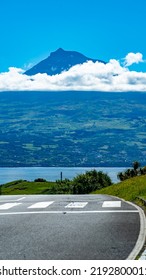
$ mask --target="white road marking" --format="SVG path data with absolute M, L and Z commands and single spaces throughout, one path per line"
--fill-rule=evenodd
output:
M 15 202 L 20 201 L 25 199 L 27 197 L 22 197 L 18 199 L 8 199 L 0 200 L 0 203 L 2 203 Z
M 70 203 L 66 206 L 64 207 L 67 208 L 83 208 L 89 203 L 87 202 L 74 202 Z
M 30 211 L 24 212 L 6 212 L 0 213 L 0 216 L 5 215 L 17 215 L 34 214 L 90 214 L 107 213 L 139 213 L 139 211 L 137 210 L 116 210 L 118 211 L 114 210 L 104 210 L 102 211 L 34 211 L 28 212 Z
M 27 197 L 23 197 L 18 199 L 15 201 L 20 201 L 25 199 Z
M 22 203 L 6 203 L 2 205 L 0 205 L 0 210 L 6 210 L 19 205 Z
M 39 202 L 32 205 L 27 208 L 30 208 L 32 209 L 37 208 L 45 208 L 54 203 L 54 201 L 51 201 L 47 202 Z
M 121 207 L 121 201 L 104 201 L 102 205 L 103 208 L 105 208 L 108 207 L 106 208 L 111 207 Z

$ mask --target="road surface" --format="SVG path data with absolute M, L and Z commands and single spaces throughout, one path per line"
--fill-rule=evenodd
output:
M 0 196 L 0 259 L 3 260 L 31 260 L 35 260 L 39 259 L 44 260 L 108 260 L 120 260 L 127 259 L 133 250 L 139 237 L 140 229 L 140 217 L 138 209 L 132 205 L 120 199 L 104 195 L 25 195 L 23 196 Z

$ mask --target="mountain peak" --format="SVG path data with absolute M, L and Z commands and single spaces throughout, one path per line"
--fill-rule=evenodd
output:
M 102 61 L 97 59 L 93 59 L 89 58 L 78 52 L 74 51 L 66 51 L 61 48 L 58 48 L 56 51 L 52 52 L 51 53 L 49 57 L 43 60 L 36 65 L 31 68 L 32 69 L 27 70 L 24 74 L 29 75 L 34 75 L 40 73 L 45 73 L 49 75 L 54 75 L 59 74 L 64 71 L 68 71 L 71 67 L 78 64 L 82 64 L 90 60 L 94 62 L 98 61 L 101 62 L 106 63 Z
M 61 48 L 58 48 L 56 51 L 52 52 L 51 52 L 50 56 L 54 55 L 55 53 L 55 55 L 57 54 L 61 54 L 66 51 Z
M 64 49 L 60 48 L 59 48 L 55 51 L 58 52 L 64 52 Z

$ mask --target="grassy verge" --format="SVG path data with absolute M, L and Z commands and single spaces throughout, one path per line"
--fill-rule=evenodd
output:
M 110 186 L 94 192 L 92 193 L 97 194 L 106 194 L 116 196 L 125 199 L 125 200 L 133 202 L 146 209 L 146 208 L 141 200 L 138 199 L 138 197 L 142 197 L 140 198 L 146 199 L 146 175 L 141 176 L 135 177 L 126 180 L 124 181 Z
M 1 194 L 4 195 L 20 195 L 25 194 L 29 195 L 38 194 L 54 194 L 59 192 L 60 194 L 63 193 L 68 193 L 68 190 L 66 189 L 61 188 L 59 189 L 58 185 L 54 182 L 32 182 L 20 180 L 19 181 L 15 181 L 2 185 L 1 186 Z
M 122 182 L 115 184 L 100 190 L 93 192 L 96 194 L 107 194 L 119 197 L 129 201 L 135 201 L 137 197 L 146 197 L 146 175 L 144 175 L 142 176 L 134 177 L 126 180 Z

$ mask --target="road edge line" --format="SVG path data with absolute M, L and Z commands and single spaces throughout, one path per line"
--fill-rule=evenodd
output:
M 129 255 L 127 259 L 128 260 L 135 260 L 138 255 L 142 249 L 145 243 L 146 239 L 146 218 L 144 212 L 140 207 L 136 205 L 131 202 L 127 202 L 130 204 L 134 206 L 138 209 L 140 218 L 140 230 L 138 238 L 134 248 L 130 254 Z
M 135 260 L 136 258 L 143 248 L 145 244 L 146 240 L 146 217 L 144 211 L 143 212 L 142 208 L 135 204 L 131 202 L 117 196 L 110 195 L 106 195 L 112 197 L 113 197 L 117 199 L 119 199 L 131 205 L 137 209 L 140 217 L 140 230 L 138 238 L 133 250 L 132 251 L 128 256 L 126 259 L 127 260 Z

